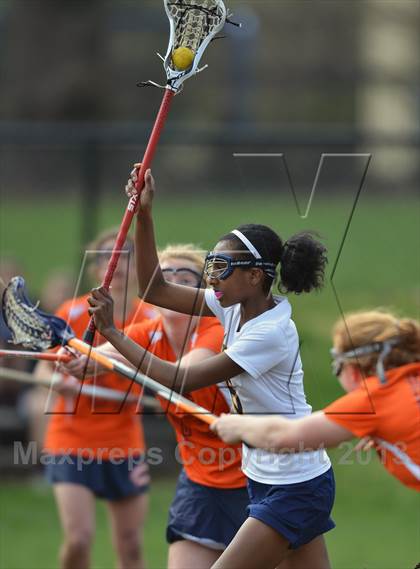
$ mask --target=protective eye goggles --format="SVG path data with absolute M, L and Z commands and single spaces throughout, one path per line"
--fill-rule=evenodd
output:
M 193 286 L 199 288 L 202 284 L 203 280 L 203 276 L 199 272 L 189 268 L 185 267 L 186 268 L 180 267 L 182 268 L 165 268 L 161 270 L 164 276 L 168 275 L 178 276 L 178 284 L 182 284 L 186 286 Z
M 345 364 L 349 363 L 349 359 L 354 359 L 375 353 L 379 353 L 378 359 L 376 365 L 376 371 L 381 383 L 385 383 L 386 379 L 385 375 L 384 362 L 385 357 L 390 353 L 393 347 L 397 345 L 400 341 L 399 336 L 385 341 L 377 342 L 357 347 L 355 349 L 339 353 L 333 347 L 330 351 L 332 358 L 332 371 L 335 376 L 339 377 Z
M 336 357 L 333 356 L 333 358 L 331 362 L 331 366 L 332 372 L 334 376 L 338 377 L 341 375 L 345 362 L 346 361 L 342 358 Z M 333 351 L 332 349 L 331 352 Z
M 266 274 L 272 278 L 275 278 L 275 264 L 270 262 L 263 261 L 262 259 L 252 259 L 246 260 L 238 259 L 234 259 L 228 255 L 222 254 L 216 254 L 210 253 L 206 258 L 204 273 L 207 278 L 212 278 L 220 280 L 225 280 L 231 275 L 236 267 L 248 268 L 253 267 L 261 268 Z

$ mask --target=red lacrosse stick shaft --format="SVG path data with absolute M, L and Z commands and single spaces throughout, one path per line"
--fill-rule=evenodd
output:
M 48 361 L 61 362 L 68 362 L 74 358 L 69 354 L 59 354 L 55 353 L 35 352 L 28 351 L 10 350 L 0 350 L 0 357 L 12 357 L 26 359 L 31 359 Z
M 170 107 L 171 102 L 175 92 L 167 88 L 166 90 L 152 130 L 138 175 L 138 179 L 135 186 L 137 190 L 137 194 L 131 197 L 128 203 L 113 249 L 112 253 L 102 285 L 108 291 L 123 247 L 133 218 L 135 214 L 140 197 L 140 193 L 144 186 L 144 182 L 145 172 L 151 165 L 158 141 L 166 120 Z M 86 343 L 92 345 L 95 331 L 95 325 L 92 317 L 83 338 Z

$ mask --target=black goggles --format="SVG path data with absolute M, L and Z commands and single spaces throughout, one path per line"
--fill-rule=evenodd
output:
M 185 286 L 193 286 L 198 288 L 201 287 L 203 281 L 203 277 L 201 273 L 192 269 L 185 267 L 178 268 L 168 268 L 162 269 L 163 276 L 170 275 L 176 275 L 179 279 L 178 284 L 181 284 Z
M 246 260 L 238 259 L 234 259 L 228 255 L 224 254 L 215 254 L 211 253 L 207 255 L 204 269 L 204 273 L 207 278 L 214 278 L 220 280 L 225 280 L 233 273 L 234 269 L 238 267 L 247 268 L 256 267 L 260 268 L 270 277 L 274 279 L 275 275 L 275 269 L 276 265 L 273 263 L 264 261 L 260 259 L 252 259 Z

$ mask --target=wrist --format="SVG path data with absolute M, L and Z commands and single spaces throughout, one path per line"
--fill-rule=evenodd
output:
M 137 223 L 141 229 L 143 226 L 144 222 L 149 223 L 151 222 L 152 218 L 152 213 L 150 208 L 149 207 L 145 207 L 144 209 L 140 207 L 137 213 Z
M 112 325 L 106 328 L 101 330 L 101 335 L 105 338 L 112 344 L 114 339 L 115 340 L 116 340 L 120 334 L 120 333 L 117 329 L 113 323 Z

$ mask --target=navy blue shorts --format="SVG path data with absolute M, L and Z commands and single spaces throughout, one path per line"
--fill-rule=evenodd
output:
M 299 483 L 283 485 L 267 485 L 248 479 L 248 490 L 250 499 L 249 516 L 257 519 L 273 528 L 290 542 L 290 548 L 295 549 L 311 541 L 318 536 L 334 528 L 335 524 L 330 517 L 335 495 L 335 483 L 332 467 L 328 471 L 313 479 Z
M 96 496 L 110 501 L 114 501 L 142 494 L 148 491 L 148 484 L 139 484 L 136 480 L 136 473 L 138 468 L 146 468 L 142 456 L 131 460 L 123 459 L 113 462 L 105 460 L 98 461 L 91 458 L 88 463 L 77 461 L 77 457 L 70 455 L 54 455 L 44 459 L 46 479 L 52 484 L 63 483 L 69 483 L 81 485 L 92 491 Z
M 166 535 L 168 544 L 185 539 L 193 541 L 210 548 L 218 550 L 222 550 L 226 548 L 248 516 L 247 511 L 249 499 L 246 487 L 237 489 L 223 489 L 210 487 L 195 483 L 189 479 L 183 470 L 178 479 L 175 496 L 170 508 Z

